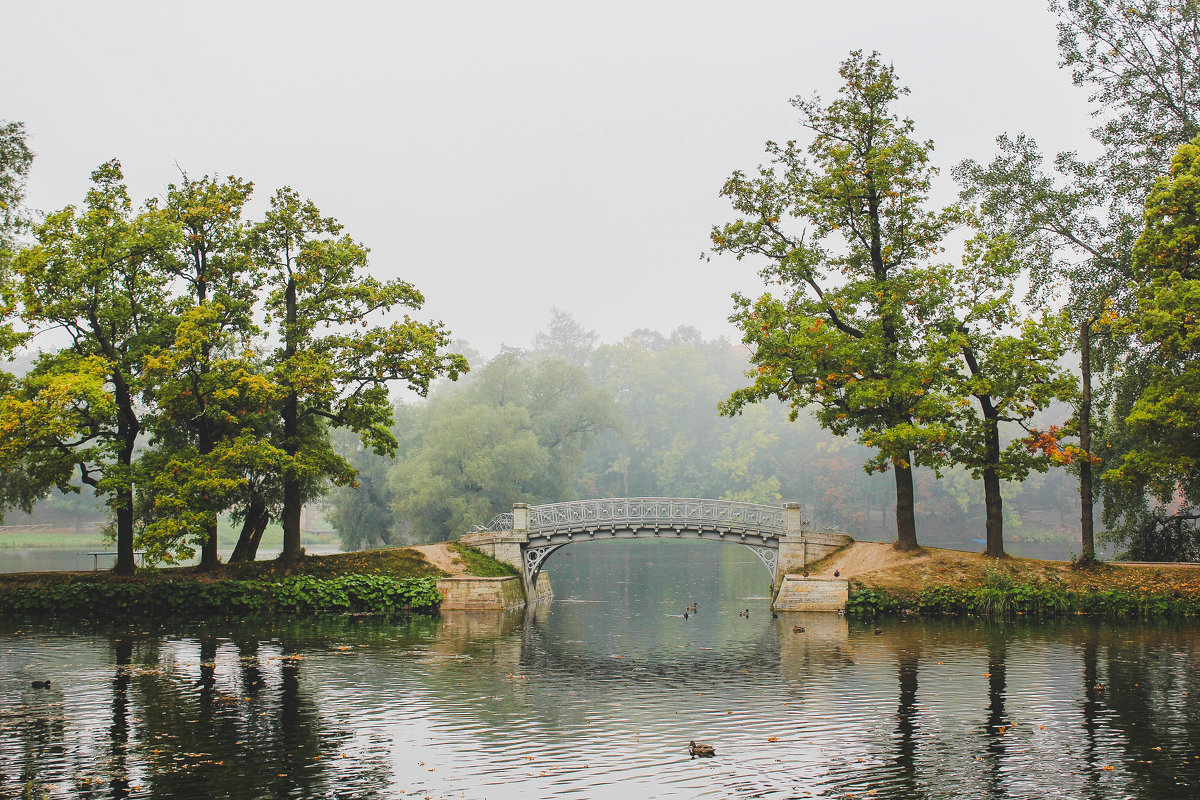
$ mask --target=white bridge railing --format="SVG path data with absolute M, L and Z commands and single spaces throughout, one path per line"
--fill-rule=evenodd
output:
M 559 503 L 529 507 L 529 532 L 541 534 L 605 528 L 637 529 L 674 526 L 757 533 L 761 535 L 782 535 L 785 531 L 785 511 L 783 507 L 730 501 L 690 498 L 609 498 Z M 485 529 L 494 531 L 512 529 L 514 518 L 513 513 L 504 513 L 493 518 Z

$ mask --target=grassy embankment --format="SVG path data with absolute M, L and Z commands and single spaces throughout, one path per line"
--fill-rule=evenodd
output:
M 828 577 L 837 569 L 851 584 L 848 612 L 861 615 L 916 613 L 929 615 L 1038 616 L 1043 617 L 1086 614 L 1122 617 L 1200 616 L 1200 568 L 1194 565 L 1134 565 L 1103 563 L 1081 566 L 1066 562 L 1023 558 L 985 559 L 981 554 L 926 548 L 912 554 L 902 554 L 885 544 L 857 543 L 810 567 L 812 576 Z
M 230 565 L 206 572 L 194 567 L 143 569 L 128 578 L 105 572 L 53 572 L 0 574 L 0 615 L 28 614 L 92 618 L 107 618 L 137 615 L 176 616 L 238 616 L 256 613 L 323 613 L 360 612 L 389 614 L 435 610 L 441 599 L 436 589 L 437 578 L 447 574 L 414 549 L 392 548 L 304 558 L 288 568 L 273 560 Z M 471 574 L 512 574 L 511 568 L 474 551 L 465 552 L 457 549 L 462 571 Z

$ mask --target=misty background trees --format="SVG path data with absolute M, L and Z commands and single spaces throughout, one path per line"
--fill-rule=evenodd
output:
M 788 421 L 789 408 L 777 403 L 750 405 L 735 417 L 718 416 L 716 406 L 744 383 L 751 353 L 745 345 L 722 338 L 707 339 L 690 327 L 664 333 L 641 329 L 614 343 L 603 343 L 564 312 L 557 310 L 528 348 L 510 348 L 486 362 L 477 359 L 470 375 L 435 386 L 426 401 L 398 405 L 394 433 L 400 442 L 395 459 L 375 456 L 347 439 L 342 451 L 360 471 L 359 489 L 336 489 L 327 518 L 348 548 L 437 541 L 463 534 L 518 502 L 541 503 L 604 496 L 712 497 L 760 503 L 801 502 L 819 524 L 842 528 L 863 539 L 895 539 L 894 486 L 890 476 L 862 469 L 873 456 L 871 449 L 828 434 L 808 413 Z M 1075 540 L 1072 479 L 1059 469 L 1010 485 L 1005 511 L 1017 552 L 1069 554 Z M 915 469 L 916 521 L 924 543 L 976 549 L 984 534 L 982 496 L 967 469 L 947 469 L 939 480 L 928 469 Z M 1070 414 L 1066 407 L 1056 407 L 1047 416 Z

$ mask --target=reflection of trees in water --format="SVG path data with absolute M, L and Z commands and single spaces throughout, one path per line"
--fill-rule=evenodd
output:
M 897 660 L 898 666 L 899 702 L 897 710 L 896 745 L 897 751 L 894 763 L 898 774 L 899 784 L 908 798 L 922 798 L 926 796 L 923 782 L 918 780 L 918 772 L 916 760 L 918 739 L 918 709 L 917 705 L 918 673 L 920 658 L 920 641 L 910 648 L 904 648 L 899 651 Z
M 1090 625 L 1081 645 L 1085 686 L 1084 727 L 1094 726 L 1097 735 L 1108 744 L 1119 743 L 1124 752 L 1121 767 L 1130 777 L 1128 792 L 1136 796 L 1164 797 L 1196 792 L 1200 776 L 1200 703 L 1200 657 L 1194 626 L 1162 622 L 1148 622 L 1126 626 Z M 1093 764 L 1093 774 L 1111 762 Z
M 1007 630 L 1002 626 L 994 625 L 987 628 L 988 695 L 987 718 L 985 727 L 986 753 L 985 760 L 987 767 L 985 781 L 989 797 L 1004 798 L 1007 794 L 1003 772 L 1006 749 L 1005 736 L 1010 725 L 1005 708 L 1007 684 L 1006 680 Z
M 321 631 L 299 627 L 294 638 L 276 627 L 276 640 L 266 643 L 244 631 L 225 633 L 206 629 L 192 638 L 172 638 L 164 651 L 157 636 L 142 637 L 143 656 L 135 666 L 135 636 L 123 633 L 112 638 L 116 673 L 113 681 L 106 791 L 101 795 L 99 787 L 80 787 L 80 798 L 130 797 L 131 784 L 140 780 L 151 798 L 214 797 L 240 798 L 340 796 L 375 797 L 389 782 L 385 763 L 365 764 L 364 754 L 356 752 L 353 772 L 334 772 L 328 760 L 346 750 L 352 732 L 333 728 L 322 716 L 316 700 L 305 690 L 302 676 L 305 652 L 316 646 L 327 650 L 328 642 Z M 199 675 L 188 670 L 195 663 L 177 664 L 170 651 L 181 647 L 199 650 Z
M 67 729 L 60 687 L 34 690 L 29 680 L 22 680 L 21 697 L 17 708 L 0 709 L 0 752 L 20 754 L 19 758 L 0 766 L 0 790 L 10 783 L 19 788 L 32 781 L 39 785 L 47 777 L 43 773 L 45 765 L 54 761 L 64 752 Z
M 130 730 L 130 703 L 129 692 L 132 679 L 131 671 L 134 643 L 129 636 L 113 638 L 112 642 L 114 661 L 116 668 L 112 688 L 112 717 L 109 729 L 111 746 L 109 770 L 111 797 L 118 799 L 128 797 L 130 785 L 128 767 L 128 753 Z
M 1012 796 L 1031 776 L 1072 797 L 1179 796 L 1200 778 L 1200 668 L 1195 626 L 1079 622 L 1031 625 L 910 621 L 874 637 L 869 626 L 826 637 L 814 623 L 802 635 L 770 623 L 739 641 L 739 652 L 663 650 L 617 660 L 595 639 L 575 643 L 541 618 L 528 625 L 518 617 L 449 614 L 440 622 L 426 618 L 396 623 L 347 619 L 192 626 L 182 636 L 123 629 L 105 638 L 106 653 L 75 656 L 79 664 L 103 664 L 104 675 L 87 687 L 21 688 L 21 709 L 0 709 L 0 796 L 28 778 L 50 786 L 52 797 L 102 798 L 215 796 L 232 798 L 348 796 L 377 797 L 396 785 L 387 748 L 353 729 L 354 717 L 338 719 L 339 710 L 375 711 L 381 702 L 369 695 L 353 702 L 324 687 L 348 673 L 365 688 L 394 682 L 398 654 L 421 653 L 405 683 L 441 717 L 456 717 L 477 741 L 515 741 L 505 721 L 533 722 L 538 736 L 569 729 L 611 696 L 644 698 L 647 721 L 671 713 L 673 697 L 698 704 L 692 689 L 717 699 L 752 690 L 767 699 L 777 684 L 783 698 L 827 691 L 829 682 L 806 677 L 844 675 L 875 700 L 873 721 L 824 728 L 863 746 L 830 767 L 824 788 L 902 797 L 946 796 L 955 782 L 974 796 Z M 100 709 L 88 734 L 62 695 Z M 1030 700 L 1024 676 L 1056 679 L 1048 694 Z M 965 655 L 965 670 L 935 667 L 946 653 Z M 330 645 L 353 646 L 353 665 L 340 663 Z M 71 774 L 105 779 L 70 791 Z M 1041 759 L 1063 758 L 1060 776 Z M 940 686 L 936 676 L 949 673 L 962 682 Z M 815 704 L 806 713 L 819 714 L 837 706 Z M 852 756 L 873 756 L 869 769 Z M 504 680 L 508 672 L 523 674 L 527 680 Z M 330 763 L 344 749 L 353 757 Z
M 1101 766 L 1098 762 L 1098 734 L 1100 727 L 1099 713 L 1100 709 L 1099 695 L 1101 691 L 1098 660 L 1098 640 L 1095 629 L 1089 625 L 1084 634 L 1081 646 L 1084 699 L 1082 704 L 1083 734 L 1083 755 L 1087 770 L 1084 781 L 1085 796 L 1091 800 L 1099 800 L 1102 796 L 1102 788 L 1100 782 Z

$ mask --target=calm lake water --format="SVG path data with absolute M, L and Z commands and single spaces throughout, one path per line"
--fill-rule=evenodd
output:
M 50 625 L 0 621 L 0 797 L 17 797 L 31 778 L 55 798 L 933 798 L 1200 798 L 1200 628 L 1190 624 L 997 624 L 978 620 L 858 622 L 835 615 L 770 614 L 765 570 L 747 549 L 701 542 L 610 542 L 562 549 L 548 562 L 558 599 L 525 614 L 454 614 L 392 622 L 367 617 L 103 626 Z M 686 746 L 690 739 L 715 745 L 716 758 L 691 759 Z M 694 600 L 700 611 L 685 622 L 681 611 Z M 33 689 L 30 682 L 49 678 L 51 689 Z

